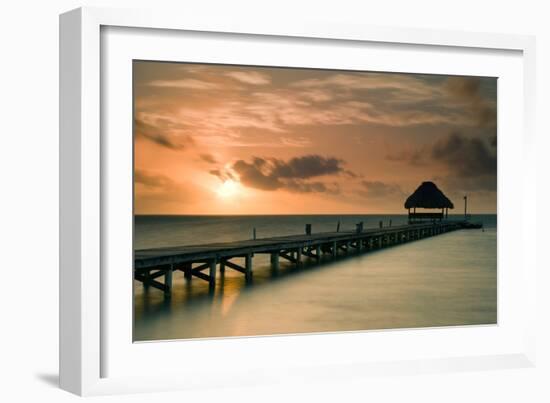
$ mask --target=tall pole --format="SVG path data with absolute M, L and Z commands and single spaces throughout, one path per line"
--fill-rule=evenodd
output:
M 467 220 L 467 196 L 464 196 L 464 220 Z

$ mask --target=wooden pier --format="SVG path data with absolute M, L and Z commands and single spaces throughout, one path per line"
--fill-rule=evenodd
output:
M 209 282 L 210 286 L 214 288 L 218 269 L 222 273 L 227 269 L 236 270 L 244 275 L 245 281 L 250 282 L 253 274 L 253 257 L 258 254 L 269 254 L 274 271 L 278 269 L 280 259 L 284 259 L 299 267 L 305 257 L 319 262 L 324 255 L 333 259 L 353 253 L 363 253 L 426 238 L 464 228 L 471 228 L 466 221 L 440 221 L 434 222 L 363 230 L 362 225 L 358 225 L 356 231 L 311 233 L 311 226 L 306 228 L 306 234 L 298 235 L 246 240 L 233 242 L 191 246 L 181 246 L 136 250 L 134 254 L 134 279 L 143 283 L 145 287 L 157 288 L 169 296 L 171 292 L 173 274 L 178 271 L 183 272 L 185 277 L 190 280 L 195 277 Z M 163 277 L 163 282 L 158 280 Z

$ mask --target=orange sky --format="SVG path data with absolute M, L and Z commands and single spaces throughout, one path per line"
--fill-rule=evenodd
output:
M 468 194 L 472 213 L 496 212 L 496 79 L 421 75 L 190 64 L 134 61 L 135 126 L 135 210 L 137 214 L 288 214 L 405 213 L 403 201 L 423 181 L 432 179 L 455 204 L 458 214 L 462 208 L 462 195 Z

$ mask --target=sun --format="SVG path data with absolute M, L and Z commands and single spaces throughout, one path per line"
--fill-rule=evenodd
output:
M 216 191 L 219 197 L 223 198 L 224 199 L 232 198 L 233 197 L 239 193 L 239 185 L 236 181 L 229 179 L 227 179 L 220 185 Z

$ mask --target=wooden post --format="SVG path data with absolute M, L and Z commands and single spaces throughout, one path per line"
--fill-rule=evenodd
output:
M 185 278 L 190 280 L 192 277 L 192 263 L 185 263 L 184 268 L 184 276 Z
M 337 256 L 338 251 L 337 250 L 337 243 L 338 242 L 334 241 L 332 247 L 332 254 L 333 258 L 336 258 Z
M 389 223 L 389 227 L 393 226 L 392 225 L 392 221 L 390 218 Z
M 254 226 L 253 231 L 253 240 L 256 240 L 256 229 Z
M 167 269 L 165 273 L 165 287 L 166 287 L 164 292 L 166 297 L 171 297 L 172 279 L 173 265 L 170 265 L 170 268 Z
M 312 225 L 310 224 L 306 224 L 305 227 L 305 231 L 306 235 L 311 235 L 312 231 Z
M 274 271 L 278 271 L 279 267 L 279 253 L 277 252 L 273 252 L 275 253 L 271 253 L 271 261 L 272 267 Z
M 225 259 L 220 259 L 220 273 L 223 274 L 225 273 Z
M 317 245 L 316 246 L 316 258 L 317 262 L 319 262 L 321 258 L 321 245 L 319 244 Z
M 296 265 L 297 267 L 301 266 L 302 251 L 301 248 L 298 248 L 296 252 Z
M 252 277 L 252 256 L 251 254 L 247 254 L 245 260 L 245 271 L 246 269 L 245 279 L 247 282 L 251 281 Z
M 143 285 L 145 289 L 149 289 L 149 285 L 150 273 L 152 271 L 148 270 L 147 270 L 144 275 L 145 281 L 144 280 Z
M 211 259 L 209 263 L 210 263 L 209 270 L 209 281 L 210 287 L 214 287 L 215 286 L 216 276 L 216 270 L 217 264 L 216 259 Z
M 465 194 L 464 199 L 464 219 L 466 222 L 467 218 L 467 197 Z
M 383 228 L 383 221 L 379 221 L 379 228 Z
M 336 232 L 339 232 L 340 230 L 340 221 L 338 221 L 337 224 Z

